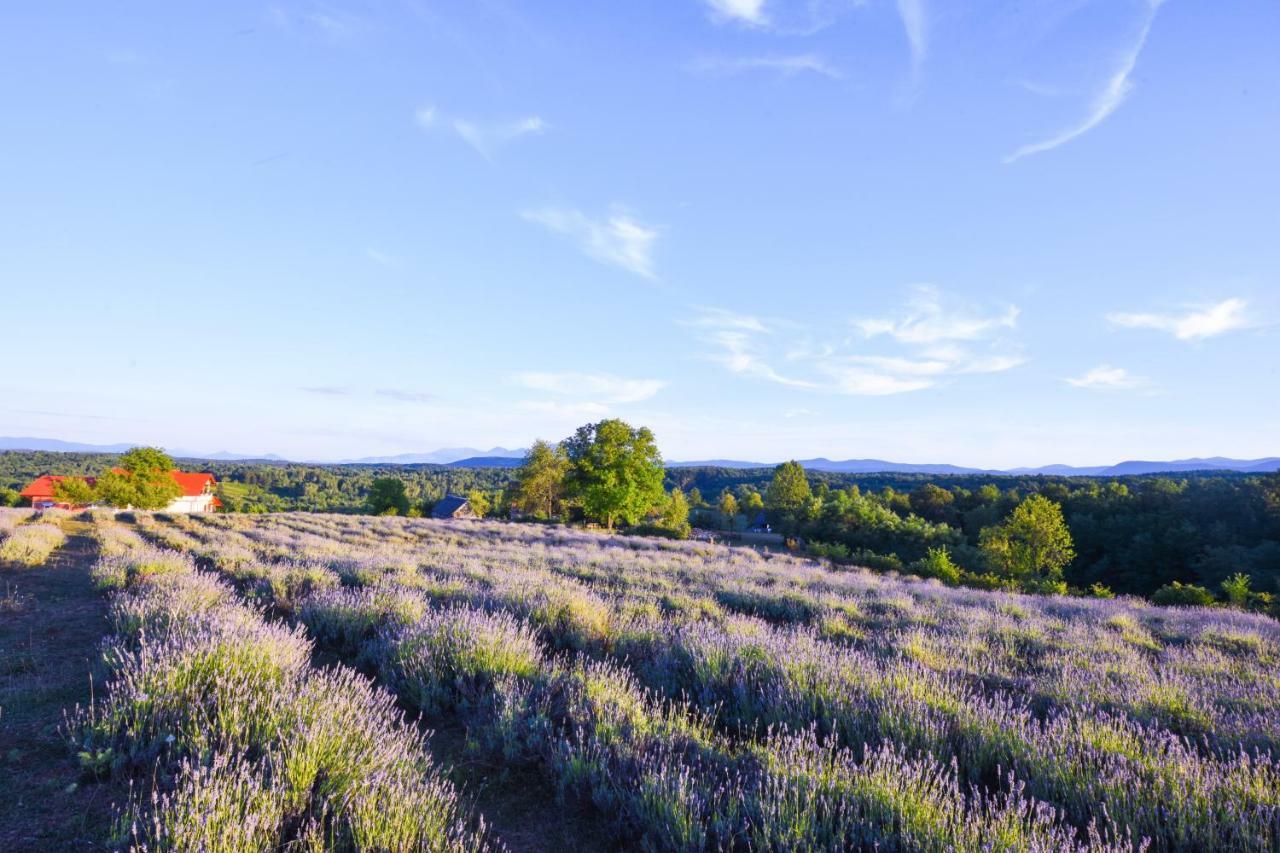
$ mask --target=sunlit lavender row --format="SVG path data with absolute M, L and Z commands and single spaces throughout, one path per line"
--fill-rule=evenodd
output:
M 109 616 L 112 632 L 102 650 L 107 672 L 105 695 L 69 714 L 65 728 L 87 775 L 134 779 L 136 797 L 121 805 L 114 843 L 137 850 L 207 850 L 240 851 L 287 849 L 472 851 L 488 847 L 483 826 L 471 820 L 457 793 L 429 757 L 421 732 L 403 718 L 390 695 L 348 667 L 320 670 L 311 667 L 312 645 L 300 628 L 288 626 L 241 602 L 231 585 L 197 569 L 189 556 L 147 545 L 131 530 L 99 520 L 96 530 L 102 556 L 91 572 L 97 586 L 112 593 Z
M 1274 849 L 1280 836 L 1280 768 L 1273 754 L 1280 739 L 1280 627 L 1264 617 L 1225 611 L 1162 609 L 1134 600 L 1079 600 L 957 590 L 926 581 L 828 569 L 809 561 L 707 545 L 628 539 L 551 527 L 296 515 L 268 517 L 137 518 L 138 528 L 156 543 L 191 553 L 286 619 L 301 620 L 316 640 L 379 674 L 407 704 L 430 713 L 462 713 L 476 739 L 514 760 L 535 761 L 561 789 L 584 786 L 626 837 L 671 847 L 671 811 L 647 801 L 644 739 L 577 742 L 598 725 L 593 718 L 564 717 L 566 684 L 592 683 L 589 673 L 607 673 L 645 718 L 661 719 L 661 779 L 675 775 L 700 793 L 684 847 L 733 843 L 785 846 L 771 817 L 789 809 L 792 836 L 850 845 L 919 846 L 903 826 L 908 816 L 952 814 L 975 836 L 956 835 L 948 846 L 968 847 L 964 838 L 995 837 L 994 824 L 1020 826 L 1016 848 L 1036 843 L 1183 849 Z M 793 764 L 843 781 L 835 794 L 788 775 Z M 902 786 L 896 801 L 880 789 L 857 788 L 880 773 Z M 878 823 L 867 815 L 870 801 L 899 803 Z M 597 768 L 587 781 L 564 778 L 564 768 Z M 483 637 L 501 636 L 496 657 L 483 651 Z M 946 809 L 929 799 L 949 791 Z M 933 823 L 920 837 L 943 837 Z M 635 782 L 641 793 L 613 790 Z

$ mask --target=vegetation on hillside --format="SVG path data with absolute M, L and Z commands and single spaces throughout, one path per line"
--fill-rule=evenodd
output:
M 1036 476 L 847 475 L 802 471 L 803 482 L 788 468 L 788 485 L 768 514 L 774 529 L 803 541 L 813 552 L 836 560 L 938 577 L 948 582 L 1003 583 L 1013 579 L 1007 567 L 996 572 L 995 539 L 982 543 L 983 530 L 999 527 L 1029 496 L 1038 495 L 1059 506 L 1075 556 L 1045 581 L 1099 594 L 1161 595 L 1161 601 L 1237 601 L 1222 586 L 1239 574 L 1249 582 L 1248 607 L 1267 608 L 1267 597 L 1280 595 L 1280 475 L 1204 474 L 1107 478 Z M 392 509 L 407 514 L 425 513 L 445 493 L 463 494 L 495 515 L 542 519 L 569 519 L 582 517 L 568 486 L 569 462 L 561 444 L 536 443 L 522 469 L 456 469 L 439 466 L 326 466 L 283 463 L 193 463 L 184 466 L 211 470 L 220 481 L 219 494 L 228 510 L 257 512 L 296 509 L 357 513 L 388 510 L 388 505 L 369 502 L 375 480 L 392 478 L 403 484 L 408 510 L 397 496 Z M 667 469 L 667 495 L 679 489 L 689 504 L 692 524 L 716 531 L 741 531 L 763 509 L 774 475 L 773 470 Z M 0 501 L 17 504 L 17 490 L 40 473 L 100 474 L 119 459 L 108 455 L 0 452 Z M 669 506 L 653 506 L 650 518 L 675 531 Z

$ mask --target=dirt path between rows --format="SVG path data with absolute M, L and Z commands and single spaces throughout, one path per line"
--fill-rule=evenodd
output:
M 105 850 L 112 817 L 112 805 L 127 793 L 117 784 L 79 784 L 79 767 L 60 731 L 64 710 L 89 703 L 91 674 L 106 629 L 106 598 L 93 588 L 88 572 L 95 554 L 95 543 L 87 536 L 88 525 L 69 521 L 62 524 L 71 538 L 43 567 L 29 568 L 0 563 L 0 851 Z

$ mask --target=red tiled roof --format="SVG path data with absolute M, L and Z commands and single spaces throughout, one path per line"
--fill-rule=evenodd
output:
M 53 499 L 56 484 L 67 479 L 82 479 L 92 486 L 96 481 L 96 477 L 71 477 L 56 475 L 42 475 L 26 486 L 20 493 L 20 497 L 35 499 Z
M 191 497 L 203 494 L 206 486 L 216 486 L 216 481 L 210 472 L 185 472 L 176 470 L 169 472 L 182 491 L 182 495 Z M 69 477 L 57 475 L 43 475 L 25 487 L 20 493 L 20 497 L 34 499 L 53 499 L 55 485 Z M 96 477 L 82 477 L 90 486 L 96 482 Z M 120 469 L 111 469 L 119 474 L 124 472 Z
M 216 481 L 211 473 L 205 472 L 185 472 L 176 470 L 169 472 L 181 489 L 184 496 L 198 496 L 204 493 L 206 485 L 210 487 L 216 485 Z

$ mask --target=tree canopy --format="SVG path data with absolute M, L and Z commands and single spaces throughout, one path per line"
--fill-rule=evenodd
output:
M 546 519 L 557 517 L 562 511 L 566 476 L 569 466 L 569 461 L 562 447 L 543 440 L 536 440 L 528 450 L 512 484 L 510 502 L 513 508 L 527 517 Z
M 801 511 L 811 495 L 811 490 L 804 468 L 797 462 L 793 460 L 777 466 L 764 496 L 764 507 L 779 520 L 793 517 Z
M 570 467 L 566 481 L 568 493 L 577 501 L 588 518 L 602 522 L 610 530 L 619 522 L 629 525 L 635 524 L 651 511 L 659 507 L 664 498 L 664 467 L 653 433 L 646 427 L 635 428 L 617 418 L 581 426 L 563 445 Z
M 410 508 L 410 502 L 404 481 L 395 477 L 375 478 L 370 488 L 367 503 L 369 512 L 378 515 L 407 515 Z
M 172 458 L 161 449 L 153 447 L 136 447 L 121 455 L 114 467 L 98 477 L 96 484 L 97 502 L 119 508 L 129 507 L 144 510 L 163 509 L 183 492 L 171 475 L 176 466 Z
M 1060 581 L 1064 567 L 1075 557 L 1072 539 L 1059 505 L 1039 494 L 1029 496 L 1019 504 L 1005 521 L 998 525 L 983 530 L 980 539 L 982 552 L 999 574 L 1010 579 L 1021 580 Z

